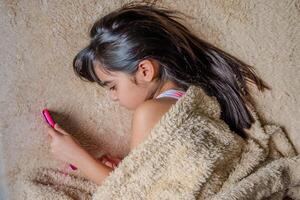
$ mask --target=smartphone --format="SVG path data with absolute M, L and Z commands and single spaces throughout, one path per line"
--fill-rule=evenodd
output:
M 45 109 L 43 109 L 42 113 L 44 117 L 44 118 L 49 125 L 54 128 L 55 123 L 53 119 L 50 114 L 50 113 L 46 107 Z
M 42 115 L 43 113 L 44 118 L 49 125 L 54 128 L 55 123 L 53 119 L 50 114 L 49 110 L 46 108 L 42 110 Z M 71 164 L 70 165 L 70 166 L 72 170 L 76 170 L 77 168 Z

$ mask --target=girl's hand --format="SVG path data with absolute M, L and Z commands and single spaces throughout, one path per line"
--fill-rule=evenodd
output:
M 118 165 L 122 160 L 121 158 L 115 158 L 109 155 L 104 155 L 101 157 L 97 159 L 107 166 L 113 169 L 117 167 Z
M 76 165 L 81 160 L 83 156 L 87 154 L 84 149 L 80 146 L 79 142 L 74 139 L 71 135 L 64 130 L 56 123 L 53 130 L 52 126 L 47 125 L 47 131 L 50 137 L 51 141 L 50 148 L 51 146 L 51 151 L 56 158 L 60 160 L 64 161 L 70 164 Z
M 50 136 L 51 140 L 51 151 L 58 159 L 66 162 L 73 165 L 79 169 L 87 178 L 99 185 L 103 182 L 103 180 L 111 173 L 112 169 L 102 164 L 86 151 L 80 146 L 79 142 L 72 138 L 71 135 L 64 130 L 57 124 L 55 124 L 54 129 L 48 125 L 47 131 Z

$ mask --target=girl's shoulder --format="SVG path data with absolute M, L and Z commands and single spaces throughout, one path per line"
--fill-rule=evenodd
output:
M 175 104 L 177 100 L 173 98 L 165 97 L 163 98 L 147 100 L 136 109 L 133 115 L 131 127 L 131 139 L 130 148 L 131 150 L 144 140 L 145 140 L 150 133 L 153 127 L 170 108 L 173 104 Z
M 171 106 L 177 102 L 177 99 L 176 99 L 169 97 L 163 97 L 161 98 L 148 100 L 144 102 L 138 107 L 134 113 L 134 114 L 138 113 L 139 114 L 146 114 L 155 115 L 159 116 L 168 111 Z M 152 111 L 156 110 L 155 111 L 155 112 Z

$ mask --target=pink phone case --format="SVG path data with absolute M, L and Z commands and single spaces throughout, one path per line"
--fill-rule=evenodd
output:
M 44 108 L 46 109 L 43 109 L 42 113 L 47 123 L 53 127 L 54 128 L 55 123 L 48 110 L 49 109 Z
M 45 109 L 43 109 L 42 113 L 44 117 L 44 118 L 49 125 L 54 128 L 55 123 L 53 119 L 50 114 L 50 113 L 46 107 Z M 76 170 L 77 168 L 71 164 L 70 165 L 70 166 L 72 170 Z

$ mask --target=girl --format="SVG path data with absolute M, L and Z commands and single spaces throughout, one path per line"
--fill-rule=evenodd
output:
M 94 23 L 90 31 L 90 43 L 75 56 L 73 63 L 74 71 L 81 79 L 96 83 L 108 90 L 111 100 L 116 101 L 122 106 L 134 111 L 132 123 L 132 134 L 130 146 L 131 150 L 146 139 L 151 129 L 185 91 L 192 85 L 200 86 L 209 96 L 216 96 L 222 110 L 221 119 L 225 121 L 233 132 L 245 139 L 245 129 L 250 128 L 254 120 L 246 106 L 254 106 L 247 83 L 255 84 L 259 90 L 270 89 L 255 73 L 253 68 L 238 59 L 198 37 L 176 19 L 182 19 L 177 15 L 183 13 L 156 7 L 152 5 L 130 3 L 106 15 Z M 56 124 L 54 130 L 49 127 L 48 131 L 52 138 L 51 145 L 52 152 L 57 158 L 77 166 L 88 178 L 99 185 L 117 165 L 120 160 L 107 157 L 98 160 L 85 151 L 74 138 Z

